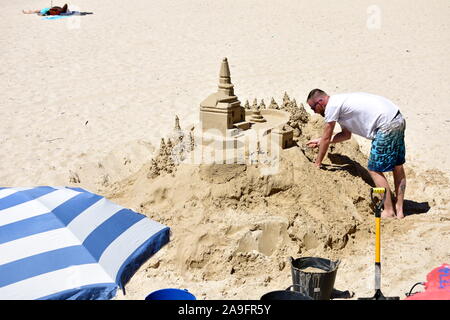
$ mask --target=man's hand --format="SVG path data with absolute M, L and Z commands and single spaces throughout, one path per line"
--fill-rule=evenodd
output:
M 321 139 L 322 138 L 318 138 L 316 139 L 310 140 L 306 145 L 311 148 L 315 148 L 320 147 Z M 317 163 L 317 161 L 313 163 L 314 168 L 320 169 L 321 167 L 321 163 Z
M 312 140 L 307 144 L 313 146 L 317 146 L 319 147 L 319 151 L 317 157 L 315 161 L 315 167 L 320 168 L 323 160 L 330 144 L 332 135 L 336 121 L 331 121 L 333 122 L 326 122 L 322 137 L 319 139 Z
M 308 147 L 315 148 L 320 146 L 321 138 L 318 138 L 316 139 L 311 140 L 306 144 Z

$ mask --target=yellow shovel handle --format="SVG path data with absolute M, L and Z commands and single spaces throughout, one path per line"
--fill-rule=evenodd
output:
M 376 237 L 375 258 L 375 263 L 380 263 L 381 261 L 381 217 L 379 216 L 380 212 L 378 211 L 377 210 L 375 217 L 375 228 Z M 379 187 L 375 188 L 372 188 L 372 193 L 383 194 L 383 201 L 384 203 L 386 189 L 383 187 Z M 381 206 L 380 208 L 377 209 L 381 209 Z
M 374 194 L 375 193 L 383 193 L 387 190 L 383 187 L 378 187 L 376 188 L 372 188 Z
M 375 217 L 376 227 L 376 238 L 375 257 L 375 263 L 380 263 L 381 258 L 381 248 L 380 244 L 381 240 L 380 227 L 380 223 L 381 219 L 382 218 L 378 217 L 376 219 Z

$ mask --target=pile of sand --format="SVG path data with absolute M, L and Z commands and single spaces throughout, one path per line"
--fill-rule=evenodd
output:
M 181 129 L 177 117 L 172 135 L 161 139 L 161 146 L 138 171 L 125 179 L 116 182 L 98 181 L 96 191 L 115 202 L 138 211 L 171 228 L 171 241 L 139 270 L 127 286 L 127 295 L 118 294 L 118 299 L 140 299 L 153 290 L 170 287 L 187 288 L 200 299 L 259 299 L 265 292 L 286 288 L 292 283 L 289 257 L 315 256 L 342 261 L 336 282 L 336 288 L 356 291 L 361 296 L 372 294 L 374 233 L 371 203 L 369 192 L 372 182 L 366 168 L 367 158 L 355 140 L 331 146 L 324 162 L 324 169 L 318 170 L 312 164 L 318 150 L 305 147 L 306 142 L 322 134 L 323 118 L 307 114 L 303 105 L 299 105 L 285 93 L 282 103 L 268 106 L 288 111 L 292 117 L 286 125 L 294 129 L 295 146 L 281 151 L 278 170 L 269 175 L 260 164 L 191 164 L 178 161 L 187 158 L 196 147 L 192 135 L 193 127 Z M 413 232 L 426 236 L 428 240 L 423 246 L 422 253 L 405 253 L 406 260 L 413 260 L 411 266 L 422 263 L 422 270 L 414 270 L 416 277 L 409 277 L 395 268 L 384 269 L 384 277 L 399 277 L 401 281 L 391 281 L 391 290 L 407 291 L 410 285 L 421 280 L 416 274 L 426 275 L 426 268 L 433 269 L 435 261 L 449 259 L 445 249 L 429 252 L 432 242 L 439 246 L 440 234 L 449 234 L 449 228 L 440 221 L 446 218 L 448 179 L 438 170 L 428 170 L 425 175 L 417 174 L 411 168 L 407 168 L 409 195 L 417 201 L 406 201 L 407 209 L 415 213 L 427 213 L 431 205 L 439 215 L 428 217 L 421 215 L 416 219 L 392 220 L 383 221 L 385 238 L 383 246 L 390 248 L 385 255 L 391 255 L 388 263 L 396 264 L 399 250 L 408 250 L 407 242 L 402 238 Z M 432 254 L 427 262 L 416 257 Z M 354 280 L 355 269 L 360 276 L 359 282 Z M 425 219 L 426 223 L 418 224 L 419 219 Z
M 295 129 L 296 146 L 281 151 L 280 165 L 277 173 L 268 175 L 262 173 L 258 165 L 230 164 L 205 164 L 201 165 L 177 164 L 170 160 L 172 152 L 182 140 L 172 137 L 163 141 L 155 157 L 132 176 L 103 190 L 106 196 L 114 201 L 143 213 L 153 219 L 171 227 L 172 237 L 163 254 L 153 258 L 145 268 L 146 277 L 161 278 L 161 268 L 165 267 L 169 273 L 167 277 L 174 279 L 174 274 L 196 283 L 215 282 L 230 278 L 241 282 L 248 278 L 264 275 L 266 284 L 279 276 L 280 272 L 289 270 L 288 257 L 296 257 L 314 248 L 330 258 L 338 256 L 358 231 L 366 237 L 370 236 L 370 208 L 368 172 L 358 164 L 366 161 L 356 142 L 352 141 L 332 146 L 328 157 L 324 162 L 326 170 L 314 169 L 312 162 L 316 151 L 305 147 L 305 143 L 312 138 L 320 136 L 323 121 L 306 113 L 303 106 L 299 106 L 285 94 L 280 108 L 291 112 L 291 118 L 287 125 Z M 180 136 L 189 137 L 187 132 Z M 212 295 L 204 298 L 218 298 Z

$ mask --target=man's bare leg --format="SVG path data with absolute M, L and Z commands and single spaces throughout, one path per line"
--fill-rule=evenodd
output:
M 404 196 L 406 188 L 406 176 L 404 170 L 403 165 L 395 166 L 393 172 L 396 197 L 396 212 L 397 218 L 401 219 L 404 218 L 403 206 L 404 200 Z
M 382 187 L 386 189 L 386 199 L 384 203 L 384 209 L 381 214 L 382 219 L 383 218 L 390 218 L 395 217 L 395 213 L 392 200 L 390 187 L 388 182 L 386 178 L 382 172 L 379 172 L 368 170 L 374 182 L 377 187 Z

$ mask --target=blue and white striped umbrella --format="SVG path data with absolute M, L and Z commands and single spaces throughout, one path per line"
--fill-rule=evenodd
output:
M 169 241 L 169 228 L 133 211 L 117 205 L 102 197 L 79 188 L 59 187 L 37 187 L 33 188 L 0 188 L 0 299 L 109 299 L 115 296 L 118 287 L 123 288 L 126 283 L 143 263 Z

